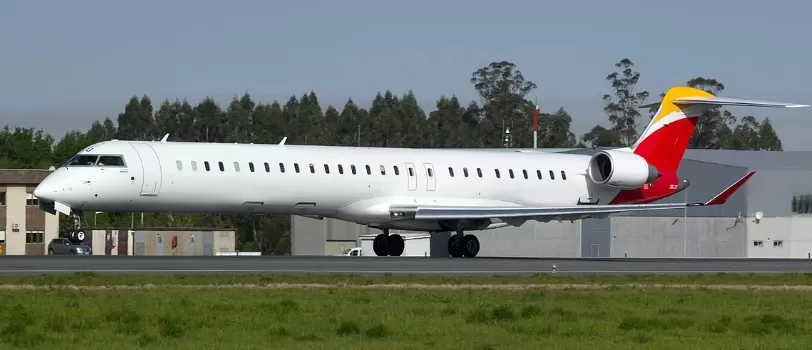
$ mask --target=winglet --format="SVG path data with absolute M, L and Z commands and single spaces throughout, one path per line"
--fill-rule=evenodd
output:
M 700 205 L 706 206 L 715 205 L 719 205 L 723 204 L 751 177 L 755 174 L 755 171 L 750 171 L 748 173 L 721 192 L 711 199 Z
M 286 141 L 287 137 L 284 137 L 279 144 L 280 145 L 284 145 Z
M 165 143 L 167 140 L 169 136 L 168 132 L 167 135 L 166 133 L 160 141 L 161 143 Z

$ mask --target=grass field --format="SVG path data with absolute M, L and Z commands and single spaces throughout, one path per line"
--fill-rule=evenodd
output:
M 665 276 L 635 276 L 630 278 L 605 276 L 461 277 L 387 276 L 262 276 L 246 275 L 215 276 L 195 275 L 173 276 L 76 274 L 38 277 L 0 277 L 0 347 L 125 349 L 129 348 L 240 349 L 543 349 L 555 348 L 614 349 L 793 349 L 809 347 L 812 337 L 808 314 L 812 306 L 812 276 L 802 274 L 780 275 L 720 275 L 672 277 L 676 286 L 650 284 L 670 282 Z M 591 290 L 599 282 L 603 289 Z

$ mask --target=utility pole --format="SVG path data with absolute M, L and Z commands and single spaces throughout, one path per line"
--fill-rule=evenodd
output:
M 359 123 L 357 126 L 357 146 L 360 147 L 360 141 L 361 127 Z
M 538 103 L 536 97 L 536 103 L 533 110 L 533 149 L 537 148 L 538 126 L 538 118 L 539 108 Z

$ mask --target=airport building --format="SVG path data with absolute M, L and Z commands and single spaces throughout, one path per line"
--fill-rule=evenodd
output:
M 679 169 L 679 176 L 692 182 L 686 190 L 658 202 L 663 203 L 690 201 L 705 202 L 753 169 L 757 173 L 723 205 L 719 206 L 620 214 L 604 219 L 542 223 L 530 221 L 522 226 L 470 232 L 478 236 L 482 247 L 478 256 L 525 257 L 717 257 L 812 258 L 812 180 L 812 152 L 786 152 L 707 150 L 688 149 Z M 331 219 L 317 220 L 293 215 L 292 220 L 292 254 L 297 255 L 333 255 L 340 248 L 361 247 L 361 237 L 381 231 L 356 224 Z M 450 233 L 432 235 L 430 247 L 432 256 L 448 256 L 446 243 Z M 594 149 L 530 149 L 526 151 L 594 154 Z
M 51 172 L 47 170 L 19 169 L 0 169 L 0 255 L 45 255 L 47 242 L 58 236 L 59 228 L 58 216 L 47 213 L 39 209 L 39 204 L 37 198 L 33 196 L 33 189 Z

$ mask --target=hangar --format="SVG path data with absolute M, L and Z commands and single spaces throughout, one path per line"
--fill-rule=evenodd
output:
M 678 171 L 680 178 L 691 181 L 690 187 L 683 192 L 658 202 L 706 201 L 752 169 L 757 173 L 724 206 L 702 207 L 679 210 L 628 213 L 607 218 L 558 223 L 528 222 L 520 227 L 509 227 L 475 232 L 481 243 L 480 257 L 524 257 L 739 257 L 812 258 L 812 186 L 812 152 L 796 151 L 741 151 L 688 149 Z M 360 236 L 380 233 L 376 229 L 333 219 L 322 220 L 293 216 L 291 220 L 292 255 L 333 255 L 343 248 L 361 245 Z M 431 256 L 448 256 L 446 245 L 449 233 L 442 233 L 431 236 Z M 522 151 L 592 154 L 597 150 L 578 148 L 574 149 L 522 149 Z M 518 149 L 488 149 L 483 151 L 514 151 Z

